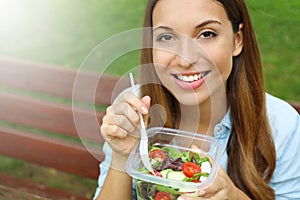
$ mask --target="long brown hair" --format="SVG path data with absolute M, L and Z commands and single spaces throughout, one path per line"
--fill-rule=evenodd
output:
M 276 156 L 274 144 L 266 112 L 264 82 L 259 50 L 248 11 L 244 0 L 217 0 L 223 5 L 225 10 L 232 25 L 234 33 L 238 31 L 239 24 L 243 23 L 243 38 L 244 46 L 240 55 L 233 58 L 233 69 L 227 81 L 227 98 L 232 120 L 232 129 L 227 146 L 228 161 L 227 172 L 234 184 L 248 195 L 252 199 L 265 199 L 263 200 L 275 199 L 275 195 L 273 190 L 268 184 L 275 170 Z M 151 104 L 159 104 L 164 107 L 167 116 L 167 120 L 164 126 L 174 128 L 178 127 L 178 118 L 181 116 L 178 110 L 179 104 L 173 95 L 165 88 L 160 83 L 153 66 L 152 49 L 152 33 L 146 28 L 143 35 L 143 48 L 141 52 L 141 73 L 142 95 L 150 95 L 152 99 Z M 158 0 L 148 0 L 144 21 L 144 27 L 152 27 L 152 15 L 154 7 Z M 159 121 L 163 113 L 155 112 L 150 112 L 151 121 Z M 157 124 L 151 123 L 155 126 Z

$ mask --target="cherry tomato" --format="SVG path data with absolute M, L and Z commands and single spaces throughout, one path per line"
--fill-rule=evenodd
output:
M 154 150 L 149 153 L 149 157 L 157 161 L 161 161 L 160 162 L 167 158 L 167 157 L 166 153 L 161 150 L 157 149 L 158 150 Z
M 156 176 L 163 177 L 161 173 L 155 170 L 152 172 L 154 173 L 150 172 L 149 171 L 150 174 Z
M 154 199 L 155 200 L 171 200 L 170 194 L 166 192 L 161 192 L 161 191 L 157 193 L 156 192 Z
M 189 178 L 193 177 L 195 173 L 196 174 L 201 172 L 201 170 L 200 166 L 192 162 L 185 162 L 182 166 L 182 170 L 185 175 Z

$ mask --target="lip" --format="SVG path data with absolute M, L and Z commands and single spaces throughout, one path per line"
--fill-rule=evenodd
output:
M 211 71 L 212 70 L 206 70 L 208 71 L 198 72 L 189 72 L 177 74 L 172 74 L 172 75 L 174 78 L 176 84 L 181 88 L 187 90 L 194 90 L 202 86 L 205 81 L 205 80 L 207 76 Z M 197 80 L 189 81 L 184 81 L 180 79 L 179 80 L 179 76 L 189 76 L 198 75 L 198 77 L 201 73 L 202 77 Z

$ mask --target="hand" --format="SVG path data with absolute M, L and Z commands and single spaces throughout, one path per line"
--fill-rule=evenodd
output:
M 139 127 L 140 121 L 139 116 L 137 112 L 140 112 L 145 115 L 147 115 L 150 104 L 150 97 L 146 96 L 140 99 L 132 92 L 126 92 L 118 97 L 111 106 L 107 107 L 106 114 L 103 118 L 103 122 L 101 126 L 101 132 L 104 138 L 108 143 L 113 150 L 114 155 L 118 155 L 128 156 L 128 155 L 138 140 L 139 136 Z
M 182 196 L 177 199 L 180 200 L 200 200 L 205 199 L 222 200 L 231 199 L 229 200 L 241 199 L 245 200 L 251 198 L 249 198 L 240 190 L 234 185 L 230 178 L 227 174 L 222 167 L 220 167 L 216 178 L 212 184 L 207 188 L 203 190 L 200 190 L 198 194 L 199 197 L 192 197 Z

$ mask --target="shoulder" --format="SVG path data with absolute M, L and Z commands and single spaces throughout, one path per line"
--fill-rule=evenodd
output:
M 283 100 L 269 94 L 266 94 L 266 102 L 267 110 L 268 114 L 273 116 L 274 115 L 278 115 L 284 117 L 283 115 L 286 115 L 291 116 L 291 115 L 295 116 L 299 115 L 295 109 L 287 102 Z
M 267 113 L 269 120 L 270 125 L 274 139 L 275 144 L 278 155 L 279 157 L 285 147 L 295 135 L 296 133 L 300 131 L 299 127 L 300 125 L 300 119 L 299 115 L 295 109 L 288 103 L 285 101 L 273 96 L 269 94 L 266 94 L 266 101 Z
M 294 199 L 299 197 L 300 193 L 300 184 L 299 186 L 300 177 L 300 117 L 296 110 L 292 107 L 286 102 L 270 95 L 267 95 L 266 101 L 267 105 L 267 111 L 274 140 L 276 151 L 276 167 L 272 178 L 269 183 L 275 191 L 276 195 L 276 199 Z
M 298 118 L 299 118 L 299 114 L 297 112 L 290 104 L 283 100 L 273 96 L 269 94 L 266 94 L 266 105 L 267 113 L 270 123 L 272 129 L 273 127 L 274 131 L 279 131 L 282 129 L 289 131 L 295 124 L 296 123 Z

